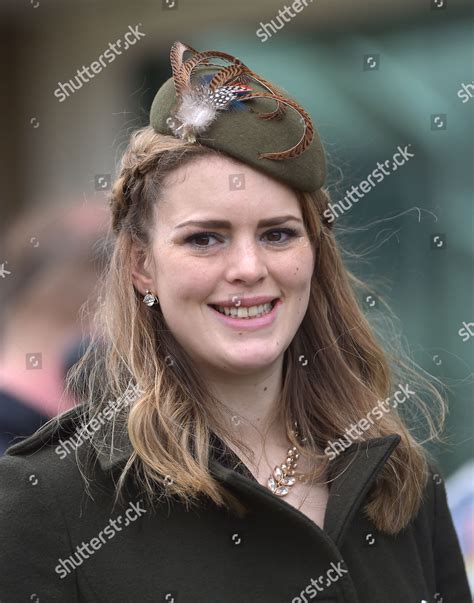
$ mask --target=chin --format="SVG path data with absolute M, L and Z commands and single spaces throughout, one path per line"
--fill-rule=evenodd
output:
M 246 350 L 240 355 L 232 356 L 227 356 L 219 366 L 223 367 L 233 372 L 241 372 L 250 373 L 268 367 L 277 361 L 281 354 L 281 353 L 268 355 L 268 346 L 264 346 L 266 348 L 260 351 L 256 350 L 250 352 Z

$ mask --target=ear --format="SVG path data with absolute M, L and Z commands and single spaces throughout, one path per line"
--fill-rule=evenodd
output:
M 133 242 L 131 250 L 131 268 L 132 280 L 135 287 L 139 292 L 145 295 L 147 289 L 156 292 L 154 281 L 153 261 L 149 256 L 144 249 L 138 246 L 137 243 Z

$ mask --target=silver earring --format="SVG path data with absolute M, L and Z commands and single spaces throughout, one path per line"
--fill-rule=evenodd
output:
M 143 299 L 144 303 L 151 307 L 152 306 L 156 303 L 156 304 L 160 304 L 158 299 L 151 291 L 147 289 L 146 294 Z

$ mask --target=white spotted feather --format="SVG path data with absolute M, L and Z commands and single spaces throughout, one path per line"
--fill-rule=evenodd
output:
M 207 130 L 212 123 L 216 118 L 219 110 L 226 110 L 232 101 L 239 97 L 239 94 L 246 93 L 249 88 L 245 86 L 233 85 L 219 87 L 213 92 L 211 92 L 209 86 L 205 84 L 199 84 L 189 87 L 183 92 L 180 104 L 169 124 L 174 134 L 191 142 L 196 142 L 195 136 L 200 134 Z

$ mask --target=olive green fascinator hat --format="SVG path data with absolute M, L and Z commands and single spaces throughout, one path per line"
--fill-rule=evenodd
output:
M 323 186 L 326 175 L 326 163 L 323 147 L 309 115 L 294 99 L 289 97 L 284 91 L 251 70 L 239 59 L 227 53 L 216 51 L 199 52 L 177 40 L 171 47 L 170 59 L 173 75 L 157 91 L 150 110 L 150 125 L 159 133 L 173 136 L 223 152 L 286 183 L 295 189 L 306 192 L 316 191 Z M 221 59 L 229 65 L 212 64 L 211 59 Z

